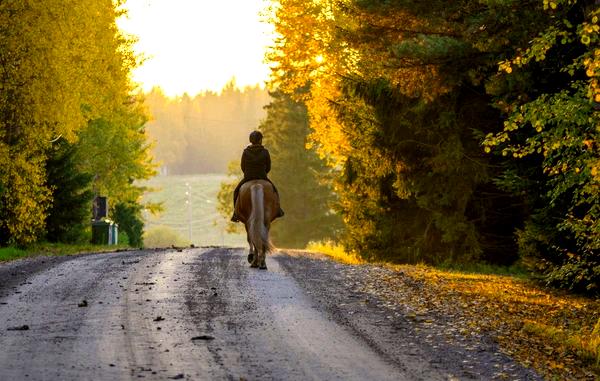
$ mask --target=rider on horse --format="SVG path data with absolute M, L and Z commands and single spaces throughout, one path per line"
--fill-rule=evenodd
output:
M 269 182 L 272 184 L 274 192 L 279 196 L 278 191 L 271 181 L 266 177 L 271 168 L 271 161 L 269 152 L 262 144 L 263 134 L 258 131 L 254 131 L 250 134 L 249 139 L 251 144 L 246 147 L 243 152 L 241 162 L 241 168 L 244 174 L 244 177 L 234 190 L 234 195 L 233 199 L 234 203 L 234 213 L 231 219 L 234 222 L 240 222 L 239 218 L 235 212 L 235 205 L 241 186 L 248 181 L 261 179 Z M 284 213 L 281 207 L 276 217 L 282 217 Z

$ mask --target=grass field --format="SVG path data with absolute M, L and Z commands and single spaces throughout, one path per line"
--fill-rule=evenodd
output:
M 214 245 L 239 247 L 246 246 L 246 239 L 244 234 L 227 234 L 224 229 L 226 221 L 216 210 L 217 196 L 221 182 L 228 178 L 224 175 L 216 174 L 205 174 L 203 175 L 189 175 L 159 176 L 149 180 L 144 184 L 157 190 L 146 195 L 145 200 L 156 202 L 163 202 L 163 211 L 157 217 L 149 213 L 145 213 L 146 232 L 156 226 L 166 226 L 176 231 L 185 239 L 198 246 Z
M 77 254 L 90 253 L 111 252 L 117 250 L 123 250 L 129 247 L 125 245 L 104 245 L 82 244 L 66 244 L 60 243 L 38 242 L 26 248 L 4 247 L 0 247 L 0 262 L 8 261 L 30 257 L 41 256 L 60 256 Z

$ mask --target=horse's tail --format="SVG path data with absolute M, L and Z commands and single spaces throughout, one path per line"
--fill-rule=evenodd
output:
M 258 184 L 251 186 L 251 196 L 252 208 L 249 220 L 249 235 L 252 243 L 258 252 L 263 252 L 268 253 L 272 251 L 273 247 L 268 236 L 268 231 L 265 225 L 264 194 L 263 186 Z

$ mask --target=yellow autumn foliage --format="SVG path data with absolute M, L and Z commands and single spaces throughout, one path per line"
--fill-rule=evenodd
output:
M 36 240 L 43 231 L 47 209 L 51 201 L 44 167 L 46 151 L 59 137 L 74 143 L 78 133 L 90 120 L 109 115 L 126 101 L 131 89 L 128 73 L 135 63 L 128 39 L 120 34 L 115 24 L 119 3 L 111 0 L 55 0 L 37 1 L 18 0 L 0 2 L 0 90 L 0 242 L 27 244 Z

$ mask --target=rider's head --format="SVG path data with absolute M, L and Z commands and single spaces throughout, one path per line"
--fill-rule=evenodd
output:
M 263 136 L 261 132 L 257 131 L 254 131 L 250 133 L 249 137 L 249 141 L 253 144 L 261 144 Z

